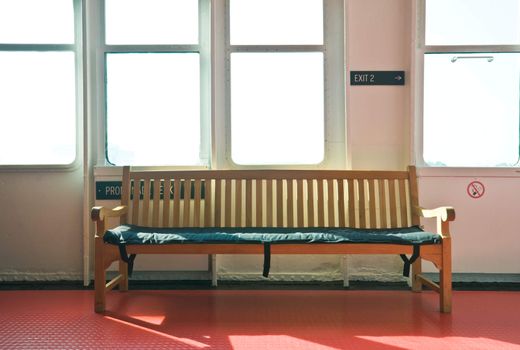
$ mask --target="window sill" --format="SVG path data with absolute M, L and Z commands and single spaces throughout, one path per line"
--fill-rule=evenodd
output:
M 202 166 L 132 166 L 132 169 L 136 170 L 206 170 L 210 167 L 200 165 Z M 122 176 L 123 170 L 123 166 L 105 166 L 94 166 L 94 177 L 103 176 Z
M 471 177 L 490 178 L 494 177 L 501 178 L 513 178 L 520 177 L 520 168 L 516 167 L 507 167 L 501 168 L 497 167 L 483 168 L 459 167 L 417 167 L 417 173 L 419 177 L 447 177 L 451 178 L 456 177 Z

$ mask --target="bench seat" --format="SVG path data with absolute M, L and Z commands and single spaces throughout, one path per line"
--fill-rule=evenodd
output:
M 134 245 L 169 245 L 198 244 L 264 244 L 264 263 L 263 276 L 268 278 L 270 262 L 270 245 L 277 244 L 384 244 L 409 245 L 414 246 L 414 253 L 410 259 L 402 255 L 404 263 L 403 275 L 408 277 L 411 263 L 417 259 L 420 245 L 439 244 L 442 240 L 442 235 L 424 231 L 418 226 L 400 228 L 372 229 L 322 227 L 302 228 L 267 227 L 201 227 L 197 228 L 189 227 L 166 228 L 148 227 L 133 225 L 121 225 L 106 232 L 103 239 L 105 243 L 119 246 L 121 258 L 129 263 L 129 274 L 132 275 L 133 263 L 136 254 L 128 255 L 126 247 Z
M 134 225 L 121 225 L 107 231 L 103 238 L 105 243 L 116 245 L 144 245 L 196 243 L 263 243 L 279 244 L 288 243 L 382 243 L 410 245 L 439 244 L 442 239 L 440 234 L 424 231 L 417 226 L 402 228 L 372 229 L 340 228 L 329 228 L 325 227 L 319 228 L 283 228 L 277 227 L 269 228 L 265 227 L 255 228 L 242 227 L 238 228 L 234 227 L 228 228 L 216 227 L 188 228 L 182 227 L 168 228 L 145 227 Z

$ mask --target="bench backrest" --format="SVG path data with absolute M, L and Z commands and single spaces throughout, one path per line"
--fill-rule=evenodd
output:
M 413 214 L 411 207 L 418 204 L 418 199 L 415 168 L 411 165 L 407 171 L 357 171 L 335 170 L 256 170 L 134 171 L 124 166 L 122 198 L 122 204 L 129 206 L 129 211 L 122 219 L 122 223 L 156 227 L 339 227 L 380 228 L 401 227 L 419 224 L 419 218 Z

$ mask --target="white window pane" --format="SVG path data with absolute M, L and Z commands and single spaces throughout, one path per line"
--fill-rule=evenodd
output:
M 74 42 L 74 17 L 73 0 L 0 0 L 0 43 L 39 44 L 70 44 Z
M 0 123 L 1 127 L 0 148 L 0 164 L 5 165 L 38 164 L 69 164 L 74 161 L 76 154 L 76 133 L 75 129 L 76 117 L 75 63 L 74 52 L 0 52 Z
M 488 55 L 476 54 L 425 54 L 424 79 L 424 126 L 423 130 L 424 146 L 424 160 L 431 165 L 462 166 L 509 166 L 518 162 L 519 148 L 520 54 L 493 53 Z M 486 56 L 494 57 L 491 62 Z M 454 56 L 459 57 L 454 63 Z
M 107 44 L 198 44 L 198 0 L 105 0 L 105 26 Z
M 233 161 L 239 164 L 315 164 L 321 162 L 324 156 L 324 88 L 323 53 L 232 53 L 231 58 L 231 149 Z
M 323 0 L 230 0 L 230 44 L 235 45 L 283 45 L 312 44 L 319 45 L 323 43 Z
M 110 162 L 117 165 L 200 165 L 200 110 L 199 55 L 190 53 L 172 54 L 107 54 L 107 157 Z
M 520 0 L 426 0 L 426 45 L 481 45 L 520 44 Z

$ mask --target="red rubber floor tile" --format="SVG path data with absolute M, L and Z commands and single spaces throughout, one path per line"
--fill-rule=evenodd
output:
M 454 292 L 452 314 L 439 314 L 438 309 L 438 296 L 432 292 L 414 293 L 406 291 L 344 291 L 244 290 L 146 291 L 141 290 L 122 293 L 115 291 L 109 293 L 106 314 L 93 313 L 93 291 L 0 291 L 0 349 L 224 349 L 243 350 L 258 349 L 267 350 L 284 349 L 313 350 L 358 349 L 391 350 L 406 349 L 472 350 L 520 349 L 520 292 Z

